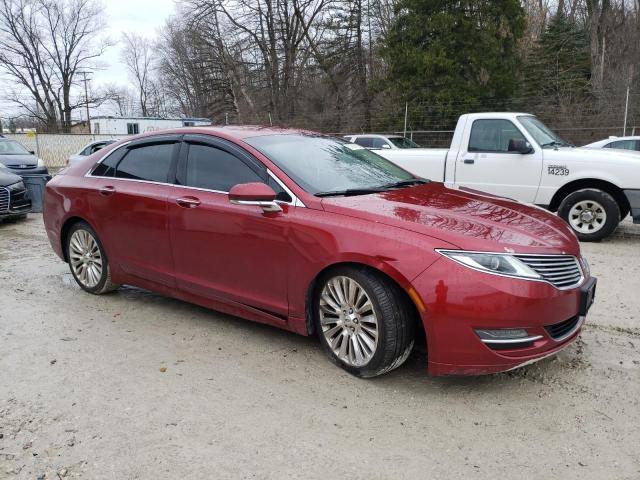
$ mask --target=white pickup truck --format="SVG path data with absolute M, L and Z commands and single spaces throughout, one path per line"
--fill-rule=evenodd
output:
M 555 212 L 569 223 L 579 238 L 584 241 L 597 241 L 612 233 L 622 219 L 631 213 L 635 223 L 640 223 L 640 153 L 608 149 L 576 148 L 565 142 L 533 115 L 518 113 L 477 113 L 463 115 L 459 118 L 450 149 L 376 149 L 376 153 L 421 177 L 443 182 L 452 187 L 465 187 L 541 206 Z

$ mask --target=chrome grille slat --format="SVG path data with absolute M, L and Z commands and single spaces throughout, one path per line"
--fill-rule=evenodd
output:
M 579 285 L 582 281 L 583 277 L 582 271 L 576 257 L 569 255 L 514 255 L 520 260 L 539 274 L 542 278 L 555 286 L 555 287 L 565 289 L 572 288 Z
M 5 187 L 0 187 L 0 212 L 3 212 L 8 211 L 10 202 L 10 197 L 8 189 L 4 188 Z

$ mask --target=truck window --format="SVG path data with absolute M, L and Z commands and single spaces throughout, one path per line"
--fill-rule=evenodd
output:
M 509 153 L 508 147 L 510 140 L 515 139 L 526 140 L 524 136 L 512 122 L 504 119 L 488 119 L 484 120 L 475 120 L 472 126 L 468 149 L 469 152 L 482 152 Z
M 372 140 L 372 144 L 370 148 L 377 149 L 382 149 L 384 145 L 388 145 L 387 141 L 384 139 L 375 137 L 370 140 Z

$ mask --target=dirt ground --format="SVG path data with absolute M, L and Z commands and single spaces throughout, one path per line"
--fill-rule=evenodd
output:
M 315 340 L 242 320 L 129 287 L 101 298 L 84 293 L 75 285 L 66 266 L 51 252 L 38 214 L 25 221 L 0 225 L 0 478 L 14 479 L 339 479 L 479 479 L 499 477 L 513 479 L 640 479 L 640 229 L 628 223 L 606 242 L 582 245 L 600 282 L 597 299 L 580 340 L 554 358 L 505 374 L 468 378 L 431 378 L 426 376 L 423 354 L 415 352 L 404 367 L 372 381 L 353 378 L 328 362 Z

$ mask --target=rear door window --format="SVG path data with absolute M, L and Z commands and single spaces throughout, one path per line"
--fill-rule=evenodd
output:
M 169 176 L 175 143 L 165 143 L 161 144 L 147 145 L 135 148 L 131 148 L 117 166 L 115 176 L 119 178 L 140 180 L 164 183 L 169 182 Z

